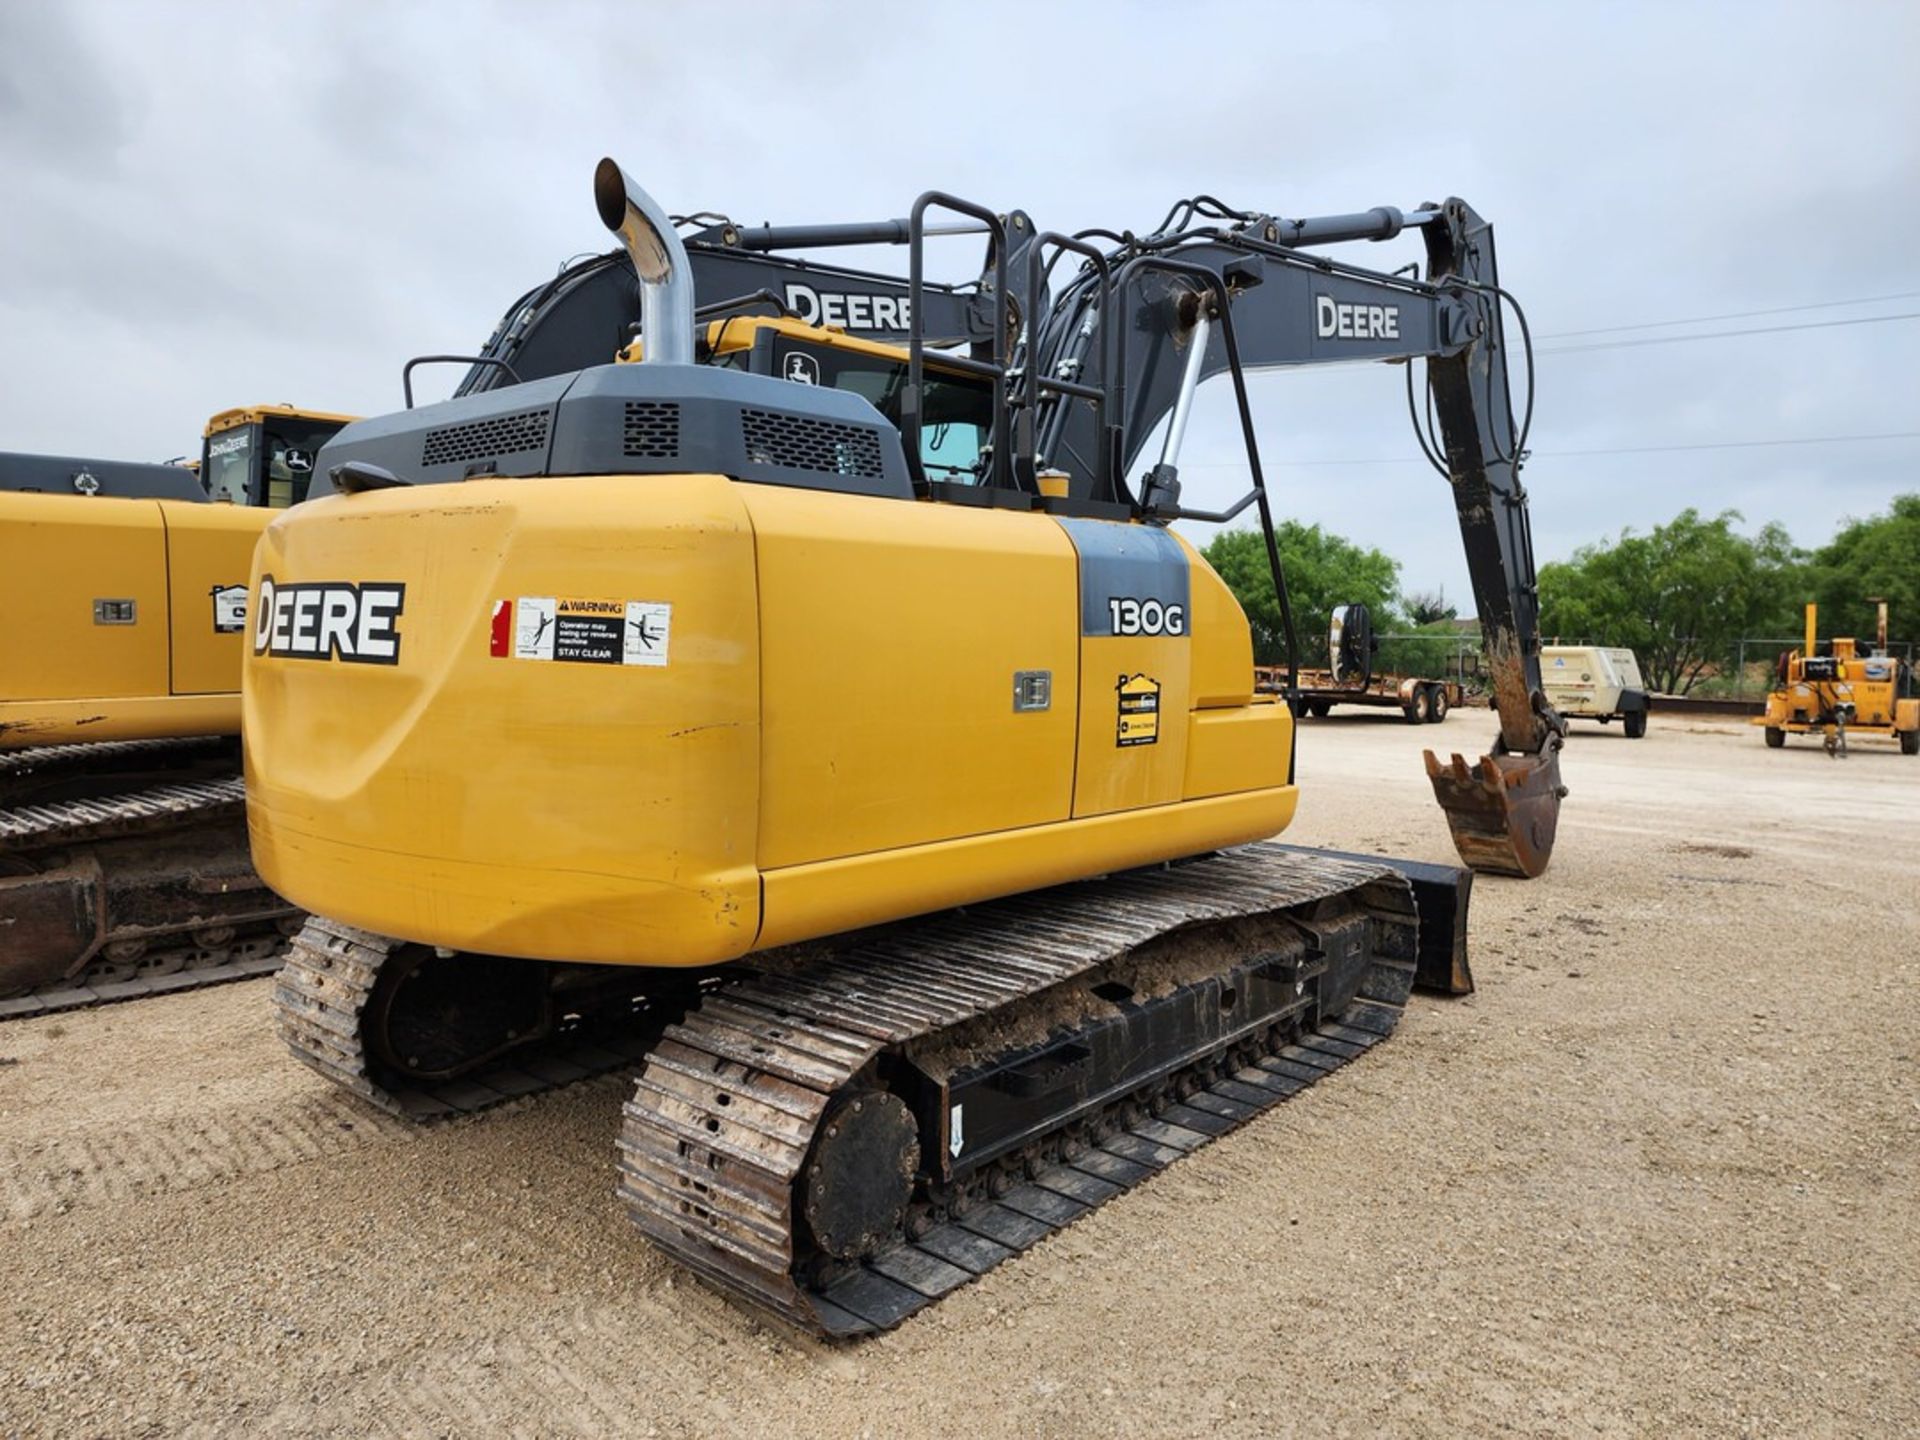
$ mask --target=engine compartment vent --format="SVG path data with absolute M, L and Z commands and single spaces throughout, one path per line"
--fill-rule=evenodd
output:
M 740 415 L 746 457 L 751 463 L 820 473 L 875 478 L 883 474 L 880 445 L 876 431 L 859 426 L 752 408 L 742 408 Z
M 425 436 L 420 464 L 424 467 L 462 463 L 543 449 L 548 443 L 552 413 L 549 408 L 483 419 L 430 431 Z
M 624 406 L 623 453 L 626 457 L 665 460 L 677 459 L 680 452 L 680 405 L 667 401 L 627 401 Z

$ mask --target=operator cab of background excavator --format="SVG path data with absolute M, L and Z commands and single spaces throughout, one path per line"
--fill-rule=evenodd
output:
M 283 509 L 305 495 L 319 449 L 354 417 L 317 412 L 303 412 L 288 406 L 260 406 L 223 411 L 210 419 L 204 433 L 200 472 L 211 500 L 234 505 Z
M 701 363 L 857 394 L 897 428 L 901 428 L 903 391 L 909 382 L 910 354 L 907 348 L 853 336 L 838 327 L 816 325 L 791 316 L 736 315 L 707 324 L 697 351 Z M 993 420 L 993 391 L 984 379 L 941 367 L 935 353 L 928 356 L 919 457 L 929 478 L 955 486 L 980 486 L 987 478 Z M 620 352 L 621 362 L 638 362 L 642 356 L 637 339 Z

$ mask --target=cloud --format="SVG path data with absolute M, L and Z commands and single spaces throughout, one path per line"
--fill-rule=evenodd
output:
M 928 187 L 1028 209 L 1048 228 L 1147 227 L 1178 197 L 1206 190 L 1238 205 L 1298 216 L 1464 195 L 1497 225 L 1502 273 L 1539 334 L 1920 289 L 1909 238 L 1920 224 L 1920 100 L 1907 72 L 1920 48 L 1920 10 L 1901 6 L 1425 6 L 898 4 L 136 5 L 0 5 L 0 156 L 9 188 L 0 255 L 0 411 L 7 447 L 148 457 L 188 450 L 212 410 L 265 398 L 368 413 L 397 405 L 399 367 L 412 354 L 477 347 L 510 301 L 570 255 L 606 245 L 588 199 L 593 161 L 610 152 L 671 208 L 795 222 L 899 215 Z M 1568 452 L 1914 429 L 1920 321 L 1541 357 L 1530 486 L 1541 557 L 1691 505 L 1783 520 L 1807 544 L 1919 483 L 1914 442 L 1593 457 Z M 1263 376 L 1255 396 L 1282 509 L 1396 553 L 1410 585 L 1468 593 L 1445 484 L 1419 461 L 1393 368 Z M 1192 498 L 1229 498 L 1238 443 L 1224 386 L 1214 387 L 1188 440 Z M 1351 258 L 1387 269 L 1420 253 L 1407 241 L 1354 248 Z M 970 273 L 975 254 L 957 243 L 936 257 L 936 273 Z M 1379 465 L 1295 466 L 1292 461 L 1371 458 Z

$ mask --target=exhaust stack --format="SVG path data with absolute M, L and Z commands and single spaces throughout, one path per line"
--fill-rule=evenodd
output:
M 687 365 L 695 362 L 694 286 L 685 249 L 663 209 L 610 158 L 602 158 L 596 169 L 594 184 L 595 199 L 601 221 L 624 242 L 642 286 L 642 363 Z

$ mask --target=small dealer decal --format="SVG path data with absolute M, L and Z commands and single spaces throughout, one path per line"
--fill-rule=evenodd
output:
M 248 588 L 245 584 L 212 586 L 213 628 L 216 633 L 239 633 L 244 631 Z
M 490 632 L 490 654 L 495 657 L 582 663 L 663 666 L 667 665 L 672 609 L 670 603 L 547 597 L 522 597 L 494 602 Z
M 1118 706 L 1116 746 L 1125 747 L 1157 743 L 1161 685 L 1157 680 L 1137 674 L 1131 676 L 1121 675 L 1117 685 Z

